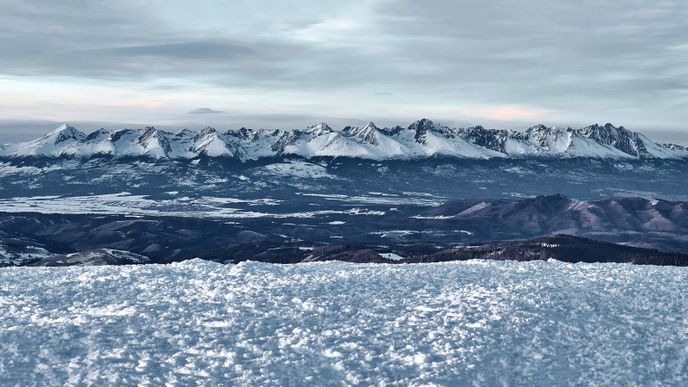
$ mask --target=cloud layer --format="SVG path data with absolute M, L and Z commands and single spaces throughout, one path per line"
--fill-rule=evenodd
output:
M 519 126 L 537 122 L 575 126 L 597 121 L 609 121 L 639 130 L 682 130 L 688 120 L 688 5 L 681 1 L 525 1 L 499 0 L 486 2 L 437 0 L 424 1 L 395 0 L 260 2 L 216 1 L 202 2 L 166 1 L 6 0 L 0 7 L 0 118 L 183 123 L 185 114 L 199 106 L 210 106 L 227 117 L 264 117 L 246 125 L 284 126 L 279 117 L 355 119 L 402 123 L 422 115 L 455 123 Z

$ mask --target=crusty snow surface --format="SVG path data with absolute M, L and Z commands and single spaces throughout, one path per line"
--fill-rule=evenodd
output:
M 0 384 L 135 384 L 334 385 L 350 384 L 373 385 L 553 385 L 688 385 L 688 271 L 682 268 L 600 264 L 566 264 L 558 262 L 496 262 L 472 261 L 461 263 L 401 265 L 327 263 L 276 265 L 249 262 L 227 266 L 195 260 L 179 264 L 118 267 L 58 268 L 9 268 L 0 270 Z

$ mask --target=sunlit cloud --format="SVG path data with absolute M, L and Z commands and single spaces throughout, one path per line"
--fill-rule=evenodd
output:
M 508 105 L 504 106 L 499 106 L 478 108 L 476 111 L 477 117 L 481 117 L 492 120 L 512 121 L 513 120 L 524 120 L 541 119 L 551 117 L 546 110 L 542 109 L 526 107 L 514 105 Z

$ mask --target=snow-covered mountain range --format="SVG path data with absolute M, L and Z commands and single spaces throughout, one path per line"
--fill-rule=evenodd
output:
M 538 125 L 523 131 L 500 129 L 487 129 L 481 126 L 462 128 L 450 128 L 423 118 L 406 127 L 378 128 L 373 122 L 361 127 L 348 126 L 337 131 L 323 123 L 300 130 L 237 129 L 221 132 L 209 127 L 197 132 L 186 129 L 175 133 L 152 128 L 113 130 L 102 129 L 86 134 L 66 124 L 35 140 L 23 143 L 3 145 L 0 149 L 0 157 L 89 157 L 107 155 L 115 157 L 148 157 L 156 159 L 191 159 L 203 156 L 212 157 L 227 157 L 249 160 L 282 155 L 296 155 L 308 158 L 322 156 L 359 158 L 376 160 L 424 158 L 434 156 L 483 159 L 492 158 L 544 157 L 631 158 L 688 158 L 688 148 L 679 145 L 655 143 L 643 134 L 610 124 L 600 125 L 595 124 L 580 129 L 549 127 Z

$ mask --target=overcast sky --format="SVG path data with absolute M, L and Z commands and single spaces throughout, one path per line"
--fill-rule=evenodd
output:
M 67 121 L 88 130 L 98 126 L 153 125 L 170 128 L 213 126 L 223 129 L 240 126 L 292 128 L 323 121 L 338 125 L 374 121 L 380 125 L 403 124 L 425 116 L 450 125 L 482 124 L 490 127 L 521 128 L 538 123 L 575 127 L 608 122 L 645 132 L 655 139 L 688 143 L 688 1 L 568 0 L 489 1 L 335 0 L 211 0 L 200 2 L 176 0 L 3 0 L 0 6 L 0 140 L 10 141 L 32 137 L 58 122 Z

